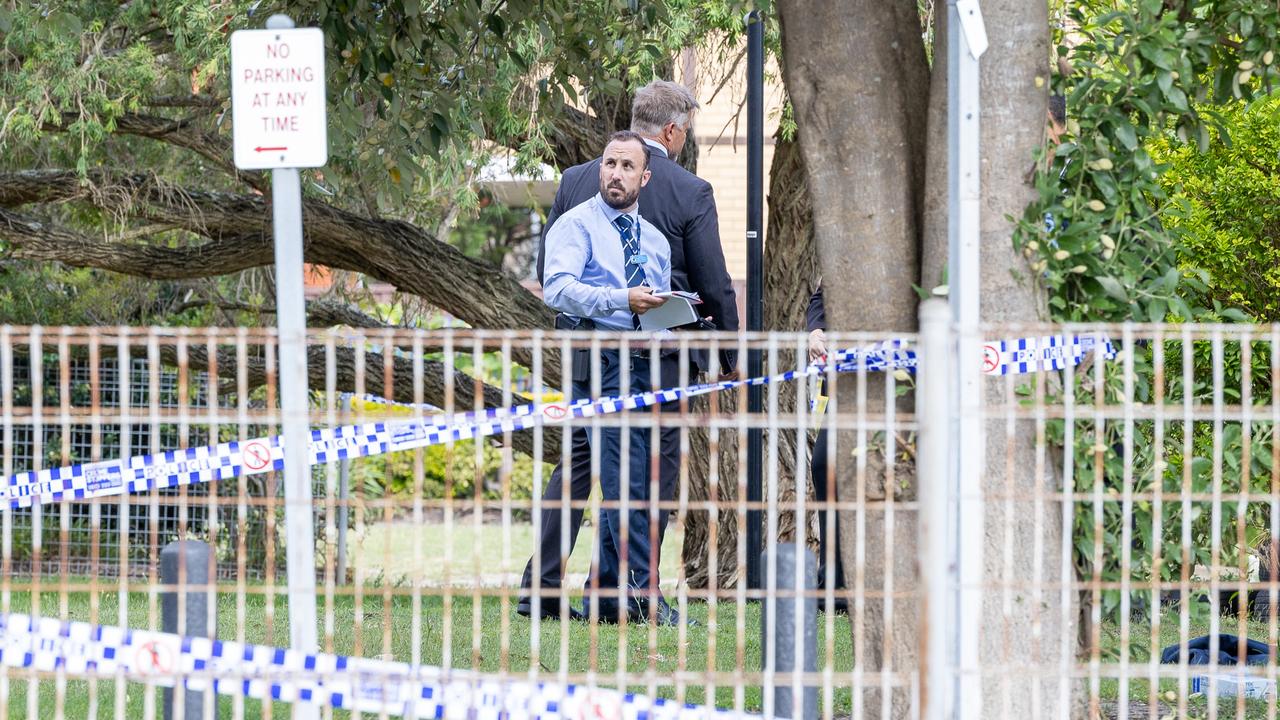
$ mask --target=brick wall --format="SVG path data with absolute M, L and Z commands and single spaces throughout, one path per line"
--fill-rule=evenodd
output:
M 694 129 L 699 148 L 698 175 L 709 181 L 714 189 L 720 221 L 721 239 L 730 273 L 736 282 L 745 282 L 746 270 L 747 157 L 746 74 L 745 55 L 734 68 L 732 61 L 740 58 L 736 52 L 724 52 L 730 62 L 721 62 L 705 53 L 686 53 L 676 79 L 692 89 L 702 106 L 695 120 Z M 765 140 L 763 158 L 765 206 L 765 225 L 767 229 L 769 170 L 773 153 L 773 141 L 784 100 L 777 65 L 771 62 L 766 68 L 765 95 Z

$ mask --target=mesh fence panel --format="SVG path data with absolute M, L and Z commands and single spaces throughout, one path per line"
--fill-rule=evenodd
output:
M 893 364 L 918 338 L 831 334 L 831 348 L 881 348 L 837 372 L 808 372 L 804 334 L 742 336 L 710 350 L 760 351 L 765 371 L 760 412 L 749 412 L 745 387 L 735 384 L 631 402 L 601 401 L 615 382 L 634 391 L 696 383 L 694 349 L 723 339 L 683 332 L 664 345 L 618 334 L 469 331 L 313 332 L 308 356 L 313 443 L 335 428 L 358 428 L 312 469 L 321 652 L 439 669 L 441 678 L 482 677 L 505 685 L 497 704 L 537 688 L 580 686 L 592 702 L 533 714 L 640 717 L 596 693 L 603 688 L 744 712 L 776 713 L 776 688 L 814 689 L 819 717 L 918 716 L 932 698 L 978 690 L 982 717 L 1275 717 L 1280 459 L 1273 388 L 1280 377 L 1276 328 L 1129 325 L 1109 327 L 991 326 L 983 337 L 1023 340 L 1004 347 L 1026 362 L 1040 338 L 1104 333 L 1120 352 L 1057 369 L 985 377 L 983 408 L 952 413 L 917 412 L 915 390 L 923 378 Z M 248 441 L 279 433 L 274 337 L 254 330 L 1 328 L 0 333 L 0 459 L 10 484 L 19 473 L 159 453 L 156 468 L 193 449 L 235 442 L 238 462 L 256 463 Z M 0 611 L 149 631 L 164 628 L 161 553 L 179 538 L 209 543 L 214 583 L 200 586 L 218 639 L 281 648 L 289 644 L 282 475 L 236 472 L 217 481 L 4 510 Z M 64 666 L 14 668 L 8 646 L 0 649 L 0 715 L 22 717 L 157 717 L 167 705 L 158 687 L 213 671 L 177 671 L 158 655 L 130 672 L 70 673 Z M 985 532 L 980 577 L 930 576 L 920 540 L 922 502 L 942 501 L 953 532 L 961 507 L 980 507 Z M 933 475 L 920 475 L 921 433 L 937 438 L 964 422 L 982 424 L 985 454 L 977 496 L 964 497 L 947 462 Z M 797 542 L 817 559 L 812 579 L 787 568 L 780 550 L 763 563 L 764 588 L 747 586 L 747 526 L 758 521 L 771 549 Z M 813 667 L 792 672 L 779 650 L 803 648 L 783 621 L 808 601 L 817 604 Z M 289 705 L 230 693 L 215 700 L 225 717 L 268 717 L 291 712 Z M 980 612 L 929 626 L 922 601 L 950 603 L 965 589 L 981 593 Z M 920 650 L 935 632 L 946 638 L 944 687 L 925 686 Z M 761 432 L 762 499 L 748 502 L 747 436 Z M 542 497 L 557 464 L 583 489 L 565 502 Z M 475 694 L 455 701 L 450 712 L 482 717 L 511 711 Z M 977 627 L 977 665 L 956 662 L 965 627 Z M 1225 664 L 1245 649 L 1239 639 L 1259 641 L 1254 669 Z M 371 675 L 359 697 L 387 699 L 386 677 Z M 330 702 L 329 716 L 359 716 L 350 704 Z M 280 671 L 286 689 L 311 676 Z

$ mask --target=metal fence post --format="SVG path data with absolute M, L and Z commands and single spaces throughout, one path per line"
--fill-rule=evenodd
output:
M 338 584 L 345 584 L 347 577 L 347 540 L 349 516 L 349 490 L 350 458 L 342 458 L 339 463 L 338 475 L 339 485 L 339 498 L 337 526 L 337 543 L 336 576 Z M 341 402 L 341 421 L 344 425 L 350 421 L 351 399 L 350 395 L 344 395 Z
M 966 621 L 953 625 L 958 628 L 957 650 L 959 671 L 972 673 L 955 686 L 957 717 L 967 720 L 982 718 L 983 709 L 980 664 L 980 625 L 985 542 L 981 476 L 986 452 L 981 415 L 983 388 L 980 362 L 982 345 L 978 327 L 981 315 L 981 179 L 980 130 L 981 108 L 979 58 L 989 45 L 978 0 L 948 0 L 948 221 L 949 253 L 948 273 L 949 297 L 957 332 L 954 351 L 960 360 L 951 369 L 956 375 L 951 396 L 954 469 L 951 480 L 961 506 L 956 506 L 955 566 L 959 584 L 957 617 Z
M 211 546 L 201 541 L 182 540 L 168 543 L 160 553 L 161 580 L 164 585 L 178 588 L 162 592 L 162 626 L 164 631 L 190 637 L 214 637 L 216 622 L 208 612 L 214 595 L 211 574 L 213 555 Z M 179 702 L 175 688 L 165 688 L 163 692 L 163 711 L 165 720 L 181 717 L 185 720 L 205 720 L 210 717 L 204 713 L 205 691 L 183 690 Z M 215 699 L 211 718 L 216 720 L 218 713 Z M 177 710 L 180 703 L 183 710 Z
M 949 716 L 952 705 L 950 673 L 950 633 L 956 632 L 954 624 L 948 620 L 953 588 L 949 584 L 951 554 L 948 513 L 952 509 L 949 476 L 950 441 L 951 437 L 948 413 L 949 397 L 952 391 L 951 345 L 948 304 L 939 298 L 923 301 L 920 310 L 920 333 L 916 395 L 918 496 L 920 504 L 921 631 L 920 636 L 920 707 L 922 720 L 941 720 Z
M 817 598 L 814 592 L 817 584 L 817 557 L 801 543 L 771 543 L 768 552 L 776 552 L 776 573 L 770 576 L 762 618 L 773 618 L 772 627 L 766 627 L 765 634 L 769 639 L 765 667 L 772 659 L 773 698 L 773 716 L 781 718 L 817 719 L 817 687 L 810 684 L 794 682 L 794 674 L 817 672 L 817 632 L 816 628 Z M 794 591 L 796 574 L 803 570 L 802 596 Z M 798 685 L 803 688 L 799 698 L 794 694 Z M 772 566 L 764 556 L 762 563 L 765 568 Z M 793 676 L 791 680 L 784 679 L 788 674 Z M 770 604 L 775 612 L 768 612 Z

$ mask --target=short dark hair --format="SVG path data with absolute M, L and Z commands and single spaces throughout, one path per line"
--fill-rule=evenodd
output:
M 649 163 L 649 154 L 647 144 L 644 138 L 639 133 L 629 130 L 620 130 L 611 134 L 608 139 L 606 146 L 614 142 L 634 142 L 639 143 L 644 153 L 644 165 L 642 169 L 648 169 Z
M 1052 94 L 1049 98 L 1048 109 L 1053 122 L 1059 125 L 1065 125 L 1066 121 L 1066 105 L 1065 96 L 1061 94 Z

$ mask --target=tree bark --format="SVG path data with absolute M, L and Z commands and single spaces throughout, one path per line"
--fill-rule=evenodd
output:
M 805 181 L 803 161 L 797 143 L 778 138 L 769 174 L 769 214 L 764 251 L 765 276 L 764 329 L 790 331 L 804 328 L 804 312 L 816 274 L 816 256 L 813 240 L 812 209 Z M 691 511 L 686 519 L 683 553 L 689 587 L 712 590 L 734 588 L 744 566 L 737 554 L 739 530 L 736 513 Z M 690 433 L 689 498 L 696 502 L 711 500 L 724 504 L 739 499 L 739 436 L 735 429 L 720 429 L 713 443 L 706 428 L 698 428 Z M 776 456 L 783 504 L 795 501 L 795 431 L 779 433 Z M 795 410 L 796 393 L 793 383 L 779 387 L 779 415 L 785 418 Z M 735 394 L 721 394 L 717 399 L 716 412 L 727 416 L 736 412 L 740 398 Z M 780 518 L 779 539 L 792 539 L 795 534 L 794 515 L 784 513 Z M 795 354 L 785 351 L 779 361 L 781 367 L 793 367 Z M 717 459 L 714 494 L 710 484 L 712 476 L 709 471 L 713 455 Z M 710 408 L 702 404 L 699 409 L 710 414 Z
M 923 175 L 924 129 L 928 80 L 915 0 L 898 0 L 891 3 L 783 0 L 779 5 L 783 27 L 783 71 L 798 123 L 805 130 L 800 140 L 813 199 L 815 234 L 824 275 L 833 281 L 827 286 L 828 322 L 840 330 L 907 331 L 915 328 L 919 184 Z
M 916 0 L 883 2 L 826 0 L 817 1 L 782 0 L 778 3 L 783 31 L 783 73 L 794 108 L 810 189 L 828 325 L 833 330 L 861 330 L 895 333 L 913 331 L 916 323 L 921 185 L 923 181 L 928 76 Z M 905 671 L 917 666 L 918 612 L 909 597 L 918 587 L 915 514 L 898 509 L 896 500 L 914 495 L 914 472 L 891 465 L 882 455 L 887 435 L 877 421 L 891 401 L 880 378 L 869 378 L 860 397 L 856 378 L 846 377 L 835 391 L 837 409 L 865 406 L 869 423 L 860 446 L 857 431 L 841 431 L 834 438 L 840 501 L 858 501 L 866 510 L 840 513 L 842 527 L 860 531 L 842 533 L 841 553 L 848 582 L 866 597 L 864 613 L 853 622 L 853 650 L 869 670 Z M 889 715 L 904 718 L 912 707 L 907 689 L 891 690 Z M 879 691 L 869 691 L 862 700 L 869 716 L 879 716 L 882 707 Z M 891 616 L 884 593 L 895 593 Z M 856 543 L 860 535 L 867 543 L 860 553 Z M 840 409 L 846 419 L 852 410 Z
M 1064 570 L 1061 562 L 1063 535 L 1061 505 L 1049 498 L 1061 491 L 1060 462 L 1040 438 L 1038 453 L 1036 423 L 1030 419 L 997 419 L 986 424 L 986 467 L 983 478 L 986 509 L 985 600 L 982 623 L 982 666 L 991 669 L 984 690 L 985 713 L 1024 717 L 1057 715 L 1064 710 L 1059 703 L 1079 701 L 1065 691 L 1070 682 L 1057 669 L 1074 661 L 1076 617 L 1057 590 Z M 1046 4 L 1012 0 L 985 0 L 982 6 L 991 45 L 981 59 L 981 184 L 981 317 L 983 322 L 1003 324 L 1049 320 L 1045 296 L 1024 258 L 1012 245 L 1013 221 L 1036 196 L 1031 172 L 1034 152 L 1043 140 L 1046 121 L 1050 47 Z M 987 405 L 1017 410 L 1024 398 L 1014 393 L 1016 385 L 1031 385 L 1039 380 L 986 383 Z M 1017 676 L 1003 669 L 1016 669 L 1028 674 Z
M 921 241 L 921 287 L 930 290 L 946 283 L 949 246 L 948 221 L 949 165 L 947 101 L 948 97 L 947 77 L 948 67 L 948 8 L 944 3 L 935 14 L 934 46 L 929 93 L 926 158 L 926 179 L 923 189 L 923 219 Z
M 679 487 L 687 488 L 687 498 L 691 503 L 712 502 L 717 505 L 713 511 L 699 510 L 688 511 L 683 518 L 685 530 L 682 553 L 688 587 L 714 593 L 736 587 L 744 566 L 740 565 L 737 552 L 738 532 L 737 517 L 731 508 L 736 500 L 744 495 L 739 492 L 739 434 L 735 427 L 717 427 L 714 431 L 708 428 L 714 422 L 720 423 L 734 416 L 745 400 L 736 393 L 721 393 L 713 398 L 700 398 L 690 407 L 707 418 L 705 423 L 690 430 L 686 477 Z
M 89 174 L 89 184 L 82 184 L 73 171 L 45 170 L 0 174 L 0 207 L 53 202 L 84 201 L 110 213 L 166 224 L 209 238 L 205 244 L 174 247 L 105 241 L 0 210 L 0 238 L 9 244 L 14 258 L 61 262 L 156 279 L 208 277 L 268 264 L 273 262 L 271 204 L 259 196 L 189 190 L 167 186 L 152 175 L 113 175 L 99 170 Z M 359 272 L 418 296 L 478 328 L 551 328 L 554 314 L 518 282 L 490 264 L 466 256 L 412 224 L 396 220 L 371 219 L 310 199 L 304 201 L 304 258 L 309 262 Z
M 777 137 L 770 175 L 768 241 L 764 249 L 764 265 L 767 269 L 764 291 L 764 329 L 792 333 L 804 331 L 809 300 L 820 278 L 814 234 L 812 202 L 806 180 L 804 160 L 798 138 L 790 141 Z M 807 431 L 781 430 L 776 433 L 777 450 L 771 461 L 776 463 L 779 481 L 779 500 L 784 508 L 795 502 L 802 491 L 810 500 L 813 496 L 808 464 L 810 439 Z M 794 418 L 799 398 L 798 381 L 777 386 L 778 415 L 782 418 Z M 796 542 L 797 530 L 807 528 L 810 512 L 803 521 L 790 511 L 779 515 L 778 542 Z M 805 366 L 808 360 L 806 352 L 788 347 L 780 349 L 778 364 L 783 369 Z M 797 442 L 803 443 L 801 462 L 797 467 Z M 770 447 L 771 440 L 766 432 L 765 447 Z M 801 538 L 810 541 L 807 531 Z

